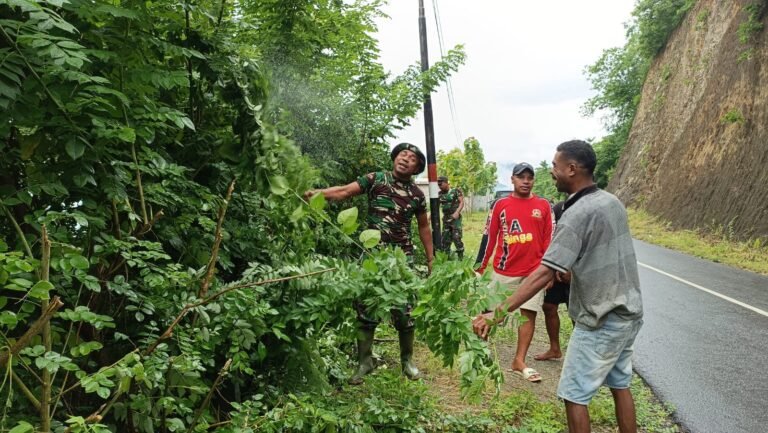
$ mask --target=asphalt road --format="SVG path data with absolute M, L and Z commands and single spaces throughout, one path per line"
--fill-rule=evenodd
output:
M 768 312 L 768 277 L 699 259 L 635 240 L 644 306 L 644 325 L 636 339 L 634 369 L 645 379 L 660 398 L 676 408 L 675 416 L 686 430 L 695 433 L 755 433 L 768 432 Z M 709 292 L 706 288 L 734 300 L 729 301 Z

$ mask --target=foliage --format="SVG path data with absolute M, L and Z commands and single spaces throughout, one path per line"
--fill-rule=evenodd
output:
M 487 378 L 494 382 L 498 390 L 503 380 L 503 376 L 486 343 L 479 339 L 472 330 L 471 317 L 497 306 L 506 298 L 489 283 L 488 278 L 481 280 L 475 277 L 475 272 L 471 263 L 467 261 L 450 261 L 440 253 L 433 273 L 429 278 L 420 294 L 419 305 L 413 310 L 413 315 L 417 320 L 417 328 L 432 352 L 441 358 L 445 366 L 453 366 L 457 356 L 462 379 L 461 387 L 464 397 L 478 398 L 483 391 Z
M 327 166 L 316 169 L 290 138 L 292 134 L 309 156 L 331 155 L 331 150 L 364 160 L 332 172 L 339 176 L 386 159 L 384 140 L 413 114 L 424 93 L 435 87 L 464 60 L 460 48 L 425 74 L 414 67 L 392 80 L 380 72 L 370 22 L 379 12 L 377 1 L 278 1 L 229 3 L 211 0 L 166 2 L 58 0 L 16 0 L 0 5 L 2 47 L 0 51 L 0 152 L 0 327 L 6 359 L 0 395 L 5 402 L 0 427 L 22 430 L 51 421 L 53 429 L 79 431 L 185 431 L 234 416 L 235 404 L 263 395 L 268 397 L 299 390 L 323 390 L 340 377 L 351 330 L 351 299 L 378 294 L 385 279 L 356 261 L 362 251 L 348 236 L 357 230 L 357 215 L 348 210 L 332 225 L 322 202 L 303 203 L 298 194 L 315 184 Z M 371 308 L 383 317 L 394 304 L 413 297 L 419 286 L 403 255 L 381 250 L 368 259 L 380 269 L 404 270 Z M 323 92 L 308 105 L 290 104 L 282 78 L 306 77 Z M 57 296 L 64 305 L 43 329 L 27 335 L 36 319 Z M 308 118 L 321 125 L 327 140 L 309 140 L 300 128 Z M 352 120 L 356 140 L 330 139 Z M 44 225 L 51 243 L 50 266 L 42 252 Z M 48 389 L 52 396 L 50 410 L 37 408 Z M 365 232 L 361 244 L 376 244 L 376 234 Z M 23 348 L 11 353 L 9 348 L 26 341 Z
M 585 114 L 590 115 L 601 113 L 605 116 L 604 121 L 609 134 L 593 144 L 598 158 L 598 163 L 595 175 L 598 185 L 602 187 L 606 186 L 628 139 L 630 130 L 640 101 L 644 82 L 653 58 L 664 48 L 669 37 L 673 30 L 678 27 L 685 15 L 695 3 L 695 0 L 638 0 L 632 13 L 632 18 L 627 27 L 627 41 L 623 47 L 606 49 L 595 63 L 586 68 L 585 72 L 597 94 L 588 100 L 583 107 Z
M 741 111 L 735 108 L 732 108 L 720 117 L 720 123 L 727 124 L 737 123 L 741 124 L 745 122 L 745 119 Z
M 737 30 L 738 39 L 743 44 L 749 43 L 753 36 L 763 30 L 764 26 L 762 22 L 762 19 L 768 6 L 767 2 L 763 0 L 749 4 L 743 8 L 747 16 L 747 20 L 746 20 L 740 24 Z
M 465 196 L 483 195 L 493 190 L 496 183 L 497 173 L 495 162 L 485 162 L 485 157 L 479 142 L 475 137 L 468 137 L 463 144 L 463 150 L 455 148 L 447 152 L 439 151 L 437 155 L 438 165 L 441 171 L 440 175 L 447 176 L 452 186 L 461 188 Z

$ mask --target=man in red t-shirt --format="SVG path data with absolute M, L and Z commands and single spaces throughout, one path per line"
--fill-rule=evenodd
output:
M 494 203 L 486 228 L 488 240 L 478 272 L 482 275 L 493 255 L 493 274 L 490 280 L 502 289 L 514 291 L 530 273 L 537 268 L 550 243 L 553 231 L 553 215 L 548 201 L 533 194 L 534 170 L 529 163 L 519 163 L 513 169 L 512 181 L 514 188 L 513 194 Z M 527 320 L 519 327 L 516 353 L 512 365 L 513 372 L 532 382 L 538 382 L 542 379 L 539 373 L 526 365 L 525 358 L 533 337 L 536 315 L 541 310 L 544 294 L 542 290 L 533 298 L 521 306 L 520 312 Z

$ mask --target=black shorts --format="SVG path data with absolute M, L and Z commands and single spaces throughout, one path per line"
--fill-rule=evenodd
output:
M 548 289 L 545 294 L 544 303 L 555 304 L 555 305 L 564 304 L 568 305 L 570 289 L 570 285 L 561 283 L 555 283 L 552 288 Z

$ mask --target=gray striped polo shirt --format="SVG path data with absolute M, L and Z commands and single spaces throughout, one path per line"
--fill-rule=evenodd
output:
M 569 307 L 569 315 L 579 325 L 593 329 L 601 327 L 607 314 L 613 313 L 626 320 L 636 320 L 642 317 L 643 311 L 636 257 L 629 229 L 626 210 L 623 205 L 613 194 L 600 190 L 582 197 L 565 212 L 559 221 L 551 244 L 542 260 L 542 264 L 557 271 L 572 273 Z

